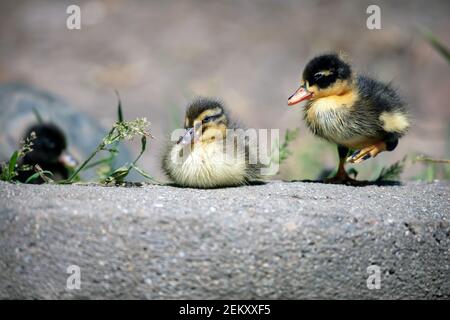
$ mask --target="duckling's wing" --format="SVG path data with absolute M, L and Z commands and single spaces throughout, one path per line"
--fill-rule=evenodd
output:
M 359 75 L 357 79 L 358 92 L 361 99 L 371 104 L 371 106 L 380 112 L 386 111 L 387 112 L 397 111 L 406 112 L 405 102 L 403 100 L 391 83 L 384 83 L 376 80 L 367 76 Z
M 393 141 L 392 146 L 396 145 L 398 139 L 406 133 L 410 126 L 410 121 L 405 102 L 390 83 L 386 84 L 365 76 L 359 76 L 357 80 L 360 100 L 360 105 L 364 105 L 368 110 L 368 114 L 376 115 L 381 132 L 386 136 L 388 140 Z

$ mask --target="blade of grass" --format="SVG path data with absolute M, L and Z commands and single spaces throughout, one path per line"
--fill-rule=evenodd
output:
M 19 155 L 19 151 L 15 151 L 12 155 L 9 161 L 8 168 L 8 181 L 10 181 L 14 178 L 15 174 L 15 169 Z
M 123 122 L 124 120 L 122 108 L 122 105 L 120 95 L 117 89 L 116 88 L 115 92 L 117 96 L 118 102 L 118 120 L 119 122 Z
M 146 136 L 143 136 L 141 140 L 141 151 L 137 158 L 135 160 L 131 165 L 131 167 L 139 173 L 139 174 L 148 179 L 159 184 L 159 183 L 156 179 L 144 172 L 144 170 L 143 170 L 136 165 L 136 164 L 141 157 L 145 151 L 146 147 L 146 143 L 147 141 Z
M 162 184 L 160 182 L 153 177 L 149 175 L 140 168 L 138 166 L 134 165 L 132 165 L 133 169 L 137 171 L 139 174 L 148 179 L 158 184 Z
M 437 51 L 446 59 L 449 64 L 450 62 L 450 49 L 444 45 L 441 41 L 436 38 L 430 31 L 426 30 L 421 30 L 421 32 L 432 46 Z
M 37 121 L 39 124 L 43 124 L 44 122 L 42 117 L 38 110 L 37 111 L 36 107 L 33 107 L 32 110 L 35 116 Z
M 145 152 L 146 148 L 147 139 L 146 136 L 142 136 L 141 141 L 141 150 L 138 156 L 134 161 L 132 164 L 132 165 L 136 165 L 136 164 L 143 154 Z
M 418 162 L 433 163 L 439 163 L 450 164 L 450 159 L 434 159 L 429 157 L 423 156 L 419 156 L 414 160 Z
M 84 169 L 87 165 L 97 154 L 99 152 L 104 148 L 103 141 L 90 156 L 77 168 L 67 180 L 63 181 L 62 181 L 59 183 L 65 184 L 69 184 L 73 182 L 81 171 L 84 170 Z
M 40 177 L 41 177 L 41 174 L 45 174 L 48 175 L 53 176 L 53 173 L 49 171 L 43 171 L 41 172 L 37 172 L 30 176 L 30 178 L 29 176 L 25 182 L 27 184 Z
M 103 182 L 108 184 L 113 182 L 117 184 L 119 183 L 123 183 L 125 181 L 124 180 L 129 173 L 131 169 L 131 166 L 123 166 L 113 171 L 112 175 L 111 173 L 107 178 L 105 178 Z
M 118 120 L 94 151 L 70 176 L 67 180 L 59 182 L 67 184 L 72 183 L 74 180 L 82 170 L 94 167 L 95 165 L 107 163 L 109 168 L 106 175 L 105 179 L 103 173 L 100 181 L 108 183 L 113 182 L 120 183 L 128 175 L 130 171 L 137 162 L 140 159 L 146 148 L 147 136 L 152 137 L 148 129 L 149 123 L 145 118 L 139 118 L 132 121 L 125 121 L 124 122 L 120 96 L 117 90 L 115 90 L 118 100 L 118 108 L 117 112 L 118 116 Z M 131 164 L 123 166 L 113 171 L 111 163 L 112 161 L 118 153 L 117 146 L 120 141 L 133 139 L 136 136 L 141 136 L 141 151 L 136 159 Z M 110 157 L 99 160 L 90 165 L 89 163 L 100 151 L 107 151 L 111 153 Z
M 108 151 L 110 154 L 109 156 L 103 159 L 97 161 L 84 167 L 83 170 L 87 170 L 102 164 L 107 164 L 110 169 L 109 174 L 106 175 L 108 176 L 113 175 L 115 170 L 111 169 L 113 168 L 112 164 L 114 160 L 119 152 L 117 148 L 120 141 L 116 141 L 112 143 L 112 147 L 107 149 L 104 149 L 104 151 Z M 124 121 L 121 98 L 119 92 L 116 88 L 114 91 L 117 97 L 118 102 L 117 111 L 117 123 L 123 123 Z
M 67 180 L 59 182 L 65 184 L 69 184 L 73 182 L 73 181 L 77 176 L 99 152 L 103 150 L 106 146 L 105 140 L 107 136 L 108 137 L 111 136 L 115 130 L 114 126 L 109 132 L 103 141 L 98 145 L 94 152 L 92 152 L 90 156 L 77 168 Z
M 46 175 L 53 176 L 53 173 L 49 171 L 44 171 L 40 166 L 36 164 L 34 167 L 35 172 L 39 175 L 39 177 L 43 179 L 45 183 L 52 183 L 55 181 L 53 180 Z
M 395 163 L 388 167 L 382 168 L 382 169 L 378 177 L 375 181 L 390 181 L 399 180 L 401 175 L 404 170 L 405 164 L 407 159 L 406 155 L 403 159 Z
M 131 169 L 136 167 L 136 164 L 143 154 L 145 152 L 146 146 L 147 141 L 146 136 L 142 136 L 141 141 L 141 150 L 139 154 L 136 158 L 131 164 L 127 166 L 127 165 L 121 167 L 115 170 L 105 179 L 104 178 L 104 182 L 109 183 L 113 182 L 117 183 L 121 183 L 127 177 L 131 170 Z
M 34 131 L 25 140 L 21 142 L 22 145 L 20 149 L 13 152 L 8 162 L 1 164 L 1 169 L 0 180 L 10 182 L 12 182 L 18 174 L 18 169 L 27 171 L 29 170 L 24 168 L 27 166 L 21 165 L 19 160 L 23 158 L 26 154 L 32 151 L 33 141 L 36 137 Z
M 110 164 L 111 162 L 115 157 L 115 153 L 117 153 L 117 151 L 112 151 L 111 149 L 105 150 L 109 152 L 110 152 L 110 156 L 107 157 L 94 162 L 91 164 L 85 166 L 83 170 L 84 171 L 102 164 Z

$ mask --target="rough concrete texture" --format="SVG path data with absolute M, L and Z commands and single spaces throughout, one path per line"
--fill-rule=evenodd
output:
M 450 235 L 449 182 L 409 183 L 402 186 L 369 186 L 360 188 L 299 182 L 272 182 L 264 185 L 211 190 L 199 190 L 150 185 L 130 188 L 74 185 L 70 186 L 41 185 L 35 186 L 0 183 L 0 298 L 77 299 L 131 298 L 142 299 L 223 299 L 281 298 L 292 299 L 315 298 L 401 298 L 450 299 Z M 77 264 L 81 270 L 81 290 L 68 290 L 66 268 Z M 367 285 L 367 268 L 370 264 L 381 267 L 381 289 L 368 290 Z

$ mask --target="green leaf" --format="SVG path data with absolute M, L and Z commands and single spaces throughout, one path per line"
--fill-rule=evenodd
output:
M 392 181 L 399 180 L 401 175 L 404 170 L 405 165 L 407 157 L 404 157 L 403 159 L 395 163 L 388 167 L 382 168 L 378 178 L 377 177 L 376 181 Z
M 41 176 L 40 175 L 40 174 L 41 173 L 37 172 L 35 173 L 29 177 L 27 179 L 25 182 L 27 184 L 36 179 Z
M 1 163 L 0 166 L 0 180 L 3 181 L 9 181 L 9 176 L 8 167 L 6 163 Z
M 49 171 L 39 171 L 27 178 L 28 179 L 24 182 L 27 184 L 30 183 L 34 180 L 40 177 L 41 177 L 47 182 L 54 181 L 48 178 L 46 179 L 43 177 L 44 175 L 53 176 L 53 173 Z
M 146 136 L 142 136 L 141 141 L 141 150 L 137 158 L 133 161 L 133 165 L 135 165 L 141 157 L 145 151 L 146 147 L 146 140 L 147 142 Z
M 113 173 L 107 177 L 104 181 L 104 182 L 109 183 L 116 182 L 114 183 L 119 183 L 123 182 L 126 177 L 129 173 L 131 169 L 131 165 L 129 166 L 123 166 L 113 171 Z
M 135 165 L 132 165 L 133 169 L 135 169 L 138 173 L 144 177 L 157 183 L 160 183 L 157 180 L 148 174 L 140 168 Z
M 141 153 L 143 153 L 145 151 L 146 147 L 147 140 L 146 136 L 142 136 L 141 141 Z
M 120 95 L 118 91 L 119 90 L 115 90 L 116 96 L 117 94 L 118 102 L 118 122 L 123 122 L 124 120 L 122 108 L 122 105 Z
M 19 155 L 19 151 L 15 151 L 12 155 L 9 161 L 8 168 L 8 172 L 9 180 L 11 180 L 16 174 L 15 168 L 16 166 Z

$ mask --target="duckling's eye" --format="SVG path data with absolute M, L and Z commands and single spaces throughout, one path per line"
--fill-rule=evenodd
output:
M 325 71 L 322 71 L 315 74 L 314 75 L 314 81 L 320 88 L 324 88 L 328 86 L 335 81 L 336 77 L 334 75 L 332 71 L 327 71 L 329 70 Z
M 316 73 L 314 76 L 314 78 L 316 81 L 320 79 L 325 75 L 321 73 Z
M 210 122 L 214 120 L 219 116 L 216 115 L 211 115 L 213 116 L 208 116 L 204 118 L 202 122 Z
M 41 147 L 47 150 L 50 150 L 55 149 L 56 145 L 53 141 L 45 137 L 43 138 L 41 138 Z
M 329 70 L 326 70 L 318 72 L 314 75 L 315 80 L 318 80 L 324 77 L 327 77 L 333 75 L 333 71 Z

